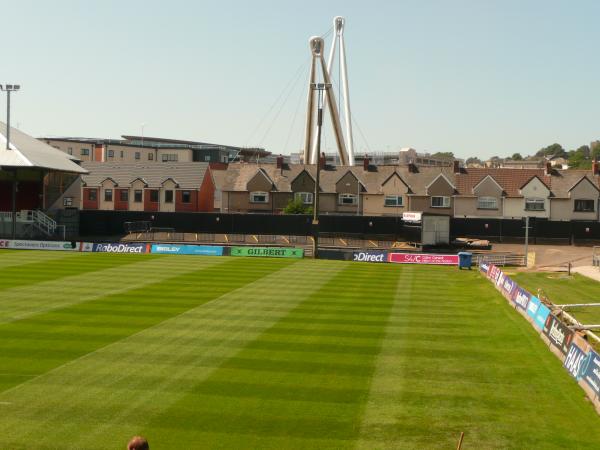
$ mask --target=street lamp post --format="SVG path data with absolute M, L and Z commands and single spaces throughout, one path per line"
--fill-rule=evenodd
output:
M 317 155 L 317 162 L 315 186 L 314 204 L 313 213 L 313 221 L 312 223 L 314 228 L 313 243 L 313 257 L 318 258 L 319 221 L 318 217 L 319 209 L 320 173 L 321 153 L 321 135 L 323 116 L 323 92 L 326 90 L 331 88 L 331 83 L 311 83 L 311 90 L 316 90 L 318 93 L 317 126 L 317 132 L 316 147 L 315 151 Z
M 15 92 L 20 90 L 20 85 L 6 84 L 4 85 L 0 84 L 0 91 L 5 91 L 7 94 L 7 110 L 6 133 L 6 150 L 10 150 L 10 96 L 11 92 Z M 12 190 L 12 194 L 11 198 L 12 202 L 12 239 L 16 239 L 16 209 L 17 179 L 17 172 L 16 167 L 13 171 Z
M 5 85 L 0 84 L 0 90 L 7 92 L 7 111 L 6 134 L 6 149 L 10 151 L 10 96 L 11 92 L 15 92 L 20 90 L 20 85 L 7 84 Z

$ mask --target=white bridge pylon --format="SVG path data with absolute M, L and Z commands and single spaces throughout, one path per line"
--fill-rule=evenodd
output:
M 312 87 L 316 81 L 317 66 L 321 67 L 323 83 L 331 85 L 331 75 L 338 42 L 339 46 L 340 75 L 341 79 L 343 96 L 345 129 L 346 135 L 343 133 L 334 92 L 331 88 L 326 89 L 326 95 L 323 100 L 323 110 L 328 109 L 331 117 L 340 161 L 342 165 L 355 165 L 354 154 L 347 70 L 343 32 L 345 24 L 345 19 L 339 16 L 334 18 L 334 34 L 332 46 L 329 55 L 327 66 L 325 66 L 324 54 L 324 40 L 320 37 L 311 37 L 308 42 L 312 55 L 309 80 L 304 151 L 304 159 L 305 163 L 317 164 L 319 156 L 316 151 L 317 145 L 316 121 L 314 120 L 318 106 L 315 101 L 316 92 Z

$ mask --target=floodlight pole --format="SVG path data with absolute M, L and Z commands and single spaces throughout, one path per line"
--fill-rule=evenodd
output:
M 319 209 L 320 173 L 321 155 L 321 134 L 323 118 L 323 91 L 327 90 L 331 88 L 331 83 L 311 83 L 310 89 L 318 91 L 317 127 L 316 151 L 317 159 L 314 202 L 313 215 L 313 225 L 314 229 L 313 240 L 313 258 L 317 258 L 318 256 L 319 221 L 318 217 Z
M 0 84 L 0 91 L 5 91 L 7 94 L 7 111 L 6 134 L 6 150 L 10 150 L 10 98 L 11 92 L 20 90 L 20 85 L 6 84 L 4 85 Z
M 525 266 L 527 269 L 528 265 L 528 259 L 529 229 L 529 216 L 525 216 L 525 244 L 524 248 L 525 254 Z

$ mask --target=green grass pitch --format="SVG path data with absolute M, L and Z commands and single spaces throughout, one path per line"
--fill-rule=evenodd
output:
M 597 448 L 600 442 L 600 420 L 580 389 L 545 346 L 528 322 L 513 310 L 489 282 L 475 272 L 459 271 L 455 268 L 325 261 L 157 255 L 125 255 L 12 251 L 0 251 L 0 449 L 121 449 L 132 435 L 146 435 L 153 449 L 248 448 L 272 449 L 347 448 L 379 449 L 390 448 L 455 448 L 460 432 L 465 431 L 464 449 L 501 448 Z

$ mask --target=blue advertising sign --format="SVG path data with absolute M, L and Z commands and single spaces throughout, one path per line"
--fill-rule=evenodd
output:
M 353 254 L 353 261 L 368 262 L 376 262 L 381 263 L 388 262 L 388 253 L 384 251 L 354 251 Z
M 590 351 L 583 362 L 580 371 L 580 375 L 579 379 L 583 379 L 597 395 L 600 395 L 600 357 L 595 351 L 591 350 Z
M 501 290 L 506 299 L 510 301 L 512 298 L 512 294 L 514 289 L 518 288 L 517 284 L 510 277 L 506 276 L 502 285 Z
M 140 254 L 149 252 L 149 244 L 133 243 L 102 243 L 100 244 L 93 244 L 92 252 L 97 252 L 120 253 L 136 253 Z
M 517 287 L 517 292 L 513 299 L 515 305 L 523 310 L 526 310 L 532 296 L 529 292 L 519 287 L 518 289 Z
M 212 246 L 190 245 L 159 244 L 152 244 L 151 249 L 151 253 L 164 254 L 198 255 L 215 256 L 223 256 L 223 246 Z
M 583 363 L 586 357 L 586 353 L 579 347 L 573 342 L 570 346 L 565 359 L 563 365 L 567 370 L 572 377 L 578 380 L 581 378 L 581 370 L 583 366 Z
M 527 312 L 528 316 L 534 320 L 534 324 L 539 330 L 543 330 L 547 318 L 551 311 L 535 296 L 531 296 L 530 300 L 527 306 Z

